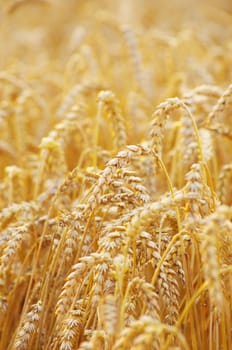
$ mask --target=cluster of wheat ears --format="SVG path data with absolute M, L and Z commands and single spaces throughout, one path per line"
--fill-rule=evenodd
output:
M 146 350 L 191 349 L 228 350 L 232 348 L 232 126 L 232 18 L 229 6 L 219 7 L 181 1 L 99 1 L 20 0 L 3 2 L 0 9 L 0 163 L 0 350 Z

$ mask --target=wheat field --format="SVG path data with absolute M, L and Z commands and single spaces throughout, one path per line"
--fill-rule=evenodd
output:
M 232 1 L 143 0 L 2 0 L 0 4 L 0 281 L 0 350 L 232 350 Z

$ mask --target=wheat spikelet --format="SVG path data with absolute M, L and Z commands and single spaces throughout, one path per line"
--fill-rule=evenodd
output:
M 31 341 L 31 337 L 32 337 L 36 330 L 36 325 L 39 321 L 41 312 L 42 312 L 42 303 L 43 302 L 39 301 L 35 304 L 31 306 L 31 311 L 26 314 L 25 318 L 22 322 L 21 326 L 17 331 L 14 342 L 13 349 L 27 349 Z
M 116 98 L 113 92 L 109 91 L 101 91 L 98 96 L 98 101 L 99 109 L 98 113 L 102 113 L 101 112 L 102 107 L 104 107 L 109 117 L 112 121 L 114 130 L 114 135 L 115 141 L 117 148 L 117 152 L 126 147 L 127 141 L 126 128 L 125 124 L 119 104 L 119 102 Z
M 218 100 L 222 93 L 222 91 L 220 87 L 212 85 L 200 85 L 195 88 L 184 94 L 183 99 L 184 103 L 187 105 L 191 105 L 192 109 L 192 113 L 196 116 L 198 126 L 199 125 L 204 125 L 207 117 L 211 110 L 211 104 L 216 102 L 214 100 Z
M 227 164 L 222 167 L 222 168 L 219 175 L 217 192 L 219 197 L 219 198 L 223 204 L 227 204 L 228 201 L 230 201 L 230 197 L 229 196 L 230 192 L 228 192 L 228 184 L 229 184 L 231 180 L 231 176 L 232 166 L 231 164 Z
M 94 349 L 98 350 L 103 349 L 106 347 L 107 347 L 107 339 L 106 335 L 104 331 L 103 331 L 98 330 L 94 331 L 90 340 L 88 341 L 82 342 L 79 348 L 81 350 L 94 350 Z
M 171 99 L 169 99 L 165 102 L 161 103 L 156 109 L 156 110 L 153 115 L 152 126 L 152 130 L 150 135 L 152 140 L 152 147 L 155 154 L 156 155 L 160 158 L 161 158 L 162 154 L 162 142 L 164 135 L 164 129 L 168 118 L 170 113 L 180 107 L 180 103 L 179 99 L 175 98 Z
M 226 109 L 231 97 L 232 91 L 232 85 L 229 85 L 228 87 L 221 96 L 218 100 L 216 105 L 215 105 L 210 113 L 209 112 L 208 118 L 208 122 L 211 124 L 215 119 L 218 115 L 219 113 L 223 113 L 225 109 Z
M 166 260 L 171 266 L 176 267 L 178 273 L 183 283 L 185 283 L 185 274 L 183 268 L 182 259 L 181 259 L 183 255 L 191 244 L 191 238 L 188 234 L 184 234 L 181 236 L 181 240 L 177 241 L 172 247 L 168 253 L 166 259 Z
M 118 323 L 119 316 L 119 312 L 118 304 L 117 300 L 115 296 L 109 294 L 109 295 L 105 296 L 103 300 L 101 301 L 100 306 L 100 312 L 101 322 L 105 333 L 108 338 L 108 340 L 109 344 L 114 342 L 115 337 L 116 339 Z
M 159 201 L 146 204 L 142 207 L 137 210 L 132 217 L 129 224 L 127 228 L 127 236 L 131 239 L 135 238 L 138 233 L 148 226 L 152 222 L 154 222 L 154 219 L 159 216 L 165 212 L 169 212 L 171 217 L 176 216 L 176 214 L 173 210 L 177 205 L 184 206 L 189 200 L 196 199 L 196 196 L 194 192 L 191 192 L 186 195 L 182 192 L 175 192 L 174 199 L 170 196 L 165 196 Z
M 84 274 L 96 264 L 102 263 L 106 262 L 107 263 L 110 257 L 107 254 L 106 256 L 95 253 L 91 255 L 86 257 L 81 258 L 79 263 L 75 264 L 72 268 L 72 272 L 67 276 L 66 282 L 64 285 L 63 290 L 59 298 L 56 309 L 56 314 L 58 315 L 63 313 L 67 308 L 67 302 L 70 303 L 70 299 L 73 295 L 76 286 L 76 282 L 77 278 L 83 277 Z
M 145 306 L 145 313 L 153 318 L 159 320 L 160 318 L 160 313 L 158 300 L 158 296 L 153 286 L 149 283 L 138 277 L 135 277 L 130 283 L 130 287 L 137 299 L 142 301 L 144 306 Z
M 185 113 L 182 118 L 182 126 L 183 146 L 184 153 L 183 156 L 183 160 L 184 164 L 188 166 L 196 162 L 198 158 L 198 148 L 193 129 L 192 128 L 192 123 L 187 114 Z
M 200 129 L 199 131 L 200 139 L 201 137 L 203 155 L 205 161 L 208 162 L 213 159 L 214 149 L 213 139 L 211 135 L 210 131 L 204 129 Z
M 10 166 L 5 168 L 5 169 L 7 176 L 6 181 L 8 189 L 9 197 L 9 202 L 8 200 L 9 205 L 13 203 L 18 203 L 21 201 L 26 199 L 25 196 L 25 175 L 24 171 L 20 168 L 15 166 Z
M 40 145 L 41 151 L 40 155 L 41 161 L 41 165 L 38 174 L 37 180 L 35 186 L 35 192 L 34 197 L 36 198 L 40 192 L 41 183 L 47 183 L 44 181 L 48 174 L 51 177 L 55 177 L 59 178 L 60 175 L 62 179 L 67 169 L 65 159 L 64 152 L 60 143 L 55 140 L 51 137 L 44 137 Z M 59 159 L 60 165 L 58 169 L 54 162 L 54 156 Z M 49 186 L 49 180 L 48 183 Z
M 207 125 L 207 129 L 214 132 L 215 133 L 223 136 L 226 137 L 231 140 L 232 138 L 232 130 L 227 126 L 223 124 L 215 122 L 208 126 Z
M 125 244 L 124 234 L 126 229 L 124 226 L 116 226 L 108 225 L 103 232 L 103 233 L 99 240 L 99 251 L 105 251 L 110 252 L 111 256 L 117 255 L 117 253 L 119 253 L 121 249 L 123 244 Z
M 217 245 L 217 238 L 215 237 L 214 226 L 209 224 L 206 227 L 201 245 L 201 253 L 203 262 L 203 266 L 205 277 L 209 282 L 210 287 L 209 288 L 210 298 L 213 305 L 220 309 L 221 307 L 223 298 L 222 291 L 218 269 Z
M 142 145 L 131 145 L 127 146 L 125 150 L 119 152 L 116 157 L 112 159 L 108 162 L 106 167 L 103 171 L 96 185 L 92 191 L 92 194 L 88 200 L 89 205 L 92 211 L 95 208 L 99 201 L 101 192 L 104 191 L 111 182 L 114 174 L 117 170 L 122 168 L 128 165 L 130 161 L 139 156 L 145 155 L 149 153 L 150 151 L 148 148 Z
M 126 349 L 130 346 L 131 349 L 141 349 L 150 347 L 153 349 L 159 349 L 159 344 L 155 341 L 159 338 L 163 331 L 177 333 L 180 342 L 185 349 L 189 349 L 184 338 L 176 332 L 175 327 L 174 329 L 170 327 L 166 326 L 159 322 L 152 320 L 152 318 L 148 316 L 143 316 L 138 320 L 134 321 L 130 326 L 125 328 L 120 335 L 119 339 L 118 339 L 113 348 L 115 350 Z
M 210 97 L 216 99 L 214 98 L 219 98 L 221 94 L 221 88 L 215 85 L 200 85 L 195 88 L 188 93 L 184 94 L 187 99 L 192 97 L 200 95 L 201 96 L 205 96 L 208 98 Z
M 8 225 L 11 220 L 12 224 L 12 221 L 17 220 L 18 222 L 27 220 L 32 219 L 35 215 L 38 209 L 38 205 L 36 202 L 32 201 L 24 202 L 24 201 L 17 204 L 15 203 L 12 204 L 8 207 L 3 208 L 3 209 L 0 213 L 1 227 L 3 228 Z
M 208 186 L 204 181 L 204 172 L 199 163 L 192 164 L 192 166 L 190 171 L 186 174 L 187 185 L 186 183 L 186 190 L 190 195 L 190 193 L 195 194 L 195 198 L 191 199 L 189 202 L 189 208 L 187 216 L 186 221 L 190 223 L 195 218 L 200 218 L 205 216 L 209 214 L 213 205 L 213 201 L 212 194 Z
M 77 344 L 79 339 L 81 330 L 83 314 L 83 310 L 80 308 L 81 309 L 76 309 L 71 311 L 69 315 L 67 316 L 63 322 L 63 325 L 61 333 L 59 336 L 61 337 L 59 350 L 71 350 L 75 348 L 75 344 Z
M 3 275 L 5 270 L 10 268 L 11 263 L 19 248 L 21 243 L 22 245 L 22 241 L 26 238 L 26 234 L 29 230 L 29 225 L 23 225 L 23 226 L 15 228 L 12 229 L 12 234 L 3 251 L 1 258 L 0 267 L 1 265 L 1 272 Z

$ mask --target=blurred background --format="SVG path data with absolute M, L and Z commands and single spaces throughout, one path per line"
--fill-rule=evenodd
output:
M 150 116 L 155 105 L 168 97 L 181 96 L 189 90 L 203 84 L 217 85 L 224 88 L 232 81 L 232 0 L 224 0 L 110 0 L 5 0 L 0 3 L 0 80 L 16 78 L 20 90 L 25 84 L 45 99 L 52 115 L 56 116 L 58 106 L 65 95 L 69 94 L 74 84 L 84 84 L 90 81 L 110 89 L 116 93 L 127 113 L 131 114 L 136 93 L 137 102 Z M 16 99 L 19 91 L 0 87 L 0 97 L 2 101 L 10 99 Z M 55 116 L 51 123 L 56 123 Z M 4 76 L 11 74 L 11 78 Z M 141 114 L 141 119 L 146 117 Z
M 0 64 L 2 65 L 11 59 L 11 55 L 16 52 L 25 56 L 27 51 L 34 52 L 39 48 L 46 50 L 46 54 L 53 54 L 57 58 L 64 58 L 72 52 L 87 32 L 91 33 L 91 26 L 108 16 L 108 23 L 111 19 L 120 24 L 128 24 L 139 30 L 149 31 L 151 28 L 164 31 L 166 33 L 177 34 L 182 30 L 193 30 L 204 37 L 204 32 L 210 31 L 216 38 L 221 36 L 221 30 L 226 37 L 231 35 L 231 28 L 228 24 L 232 21 L 232 0 L 226 0 L 132 0 L 29 0 L 2 0 L 0 6 L 0 27 L 1 51 Z M 39 56 L 45 52 L 36 52 Z

